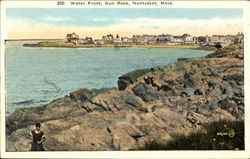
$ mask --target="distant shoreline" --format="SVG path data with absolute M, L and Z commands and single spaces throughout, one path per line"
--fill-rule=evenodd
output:
M 4 41 L 46 41 L 44 40 L 49 41 L 54 41 L 54 40 L 58 41 L 62 41 L 65 39 L 8 39 Z
M 156 45 L 144 45 L 126 44 L 77 44 L 61 42 L 38 42 L 40 43 L 32 44 L 23 44 L 24 47 L 44 47 L 63 48 L 148 48 L 148 49 L 152 48 L 156 48 L 173 49 L 189 49 L 206 50 L 210 50 L 212 51 L 217 49 L 213 47 L 202 47 L 198 45 L 182 45 L 184 44 L 178 45 L 168 45 L 164 44 Z

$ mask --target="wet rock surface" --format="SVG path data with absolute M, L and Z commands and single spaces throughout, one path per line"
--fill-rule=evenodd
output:
M 198 128 L 201 123 L 216 121 L 223 119 L 232 120 L 237 120 L 244 119 L 244 88 L 243 55 L 243 46 L 230 46 L 232 47 L 219 50 L 205 58 L 181 60 L 174 64 L 163 67 L 131 72 L 121 76 L 118 80 L 118 88 L 95 90 L 80 89 L 72 93 L 67 97 L 55 100 L 47 105 L 40 107 L 23 109 L 19 109 L 7 118 L 6 122 L 7 148 L 8 151 L 29 151 L 31 140 L 29 136 L 29 131 L 33 129 L 36 122 L 41 122 L 44 131 L 47 137 L 44 147 L 48 151 L 84 151 L 101 150 L 105 151 L 112 150 L 135 150 L 149 142 L 155 140 L 170 140 L 172 134 Z

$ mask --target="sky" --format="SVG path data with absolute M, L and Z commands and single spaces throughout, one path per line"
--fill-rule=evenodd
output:
M 220 34 L 236 34 L 243 31 L 243 9 L 226 9 L 222 8 L 212 9 L 203 9 L 191 8 L 187 9 L 181 8 L 9 8 L 6 10 L 6 14 L 8 33 L 8 39 L 61 39 L 66 37 L 66 34 L 74 32 L 82 38 L 89 36 L 96 38 L 100 38 L 104 35 L 111 34 L 130 37 L 133 35 L 150 34 L 156 35 L 163 34 L 181 35 L 185 33 L 188 33 L 194 36 Z

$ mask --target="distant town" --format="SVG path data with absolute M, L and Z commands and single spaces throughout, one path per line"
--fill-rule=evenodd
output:
M 93 44 L 98 45 L 108 44 L 121 45 L 175 45 L 190 45 L 211 46 L 216 46 L 225 47 L 230 45 L 231 44 L 243 43 L 244 41 L 244 36 L 242 32 L 238 32 L 238 34 L 234 35 L 222 35 L 202 36 L 190 36 L 192 35 L 185 33 L 187 34 L 180 35 L 178 36 L 169 34 L 153 35 L 149 35 L 145 34 L 141 35 L 134 35 L 131 37 L 123 37 L 117 34 L 116 35 L 110 34 L 102 36 L 100 39 L 94 39 L 91 37 L 80 38 L 77 34 L 73 32 L 74 33 L 68 34 L 66 36 L 66 43 L 73 43 L 79 45 Z

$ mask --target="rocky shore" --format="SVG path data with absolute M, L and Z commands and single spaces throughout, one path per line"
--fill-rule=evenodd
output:
M 172 134 L 198 129 L 202 123 L 217 121 L 223 119 L 235 121 L 244 119 L 244 95 L 243 46 L 235 45 L 219 50 L 218 50 L 204 58 L 188 59 L 179 59 L 177 63 L 162 67 L 133 71 L 118 78 L 118 88 L 94 90 L 80 89 L 63 98 L 54 100 L 46 106 L 24 109 L 19 109 L 9 116 L 6 122 L 7 146 L 7 151 L 29 151 L 31 140 L 29 136 L 29 131 L 33 129 L 35 122 L 41 122 L 44 131 L 47 137 L 44 147 L 48 151 L 59 151 L 126 150 L 135 150 L 149 142 L 157 140 L 163 141 L 167 141 L 171 139 Z

